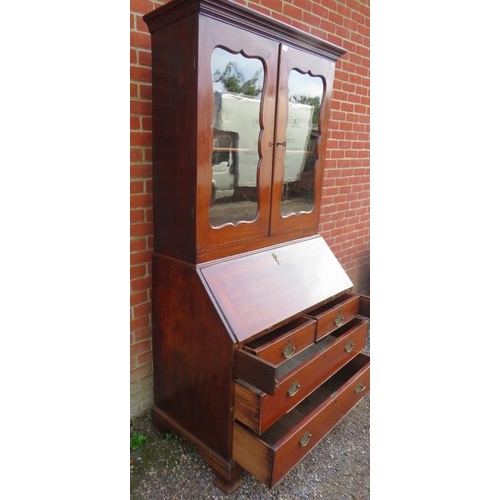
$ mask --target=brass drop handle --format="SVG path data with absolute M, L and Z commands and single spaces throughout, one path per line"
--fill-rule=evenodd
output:
M 282 351 L 282 354 L 285 359 L 289 359 L 294 353 L 296 348 L 294 344 L 290 341 L 289 340 L 287 344 L 285 347 Z
M 296 380 L 289 388 L 287 391 L 288 396 L 293 397 L 298 392 L 300 388 L 300 385 Z
M 352 342 L 347 343 L 344 349 L 347 353 L 351 351 L 352 350 L 354 346 L 354 342 L 350 341 Z
M 279 142 L 275 144 L 277 145 L 275 146 L 279 146 L 286 147 L 286 141 L 284 141 L 280 143 Z
M 337 327 L 340 327 L 344 322 L 344 316 L 342 312 L 339 312 L 334 321 L 334 322 Z
M 355 390 L 354 390 L 356 394 L 358 394 L 364 390 L 366 389 L 366 385 L 363 383 L 361 383 L 357 386 L 356 386 Z
M 301 447 L 305 447 L 308 443 L 312 435 L 310 432 L 306 432 L 301 438 L 300 437 L 299 444 Z

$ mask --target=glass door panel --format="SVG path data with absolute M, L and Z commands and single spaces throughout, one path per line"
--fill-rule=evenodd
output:
M 247 241 L 267 237 L 270 229 L 271 193 L 273 162 L 279 46 L 278 42 L 261 37 L 207 17 L 201 19 L 200 33 L 198 80 L 197 155 L 196 212 L 192 213 L 196 220 L 198 252 L 215 256 L 217 251 L 212 249 L 236 245 L 243 252 Z
M 294 69 L 290 72 L 288 86 L 288 117 L 286 131 L 286 145 L 284 161 L 284 168 L 283 189 L 280 206 L 281 215 L 285 216 L 293 213 L 308 212 L 312 210 L 314 202 L 314 171 L 317 155 L 318 125 L 320 112 L 324 90 L 324 83 L 322 78 L 301 73 Z
M 314 234 L 318 231 L 324 160 L 325 154 L 334 67 L 334 63 L 328 60 L 313 56 L 282 44 L 281 48 L 277 100 L 274 164 L 272 194 L 271 234 L 286 233 L 299 236 Z
M 212 124 L 213 136 L 212 171 L 212 195 L 209 212 L 210 223 L 214 228 L 228 223 L 237 224 L 241 222 L 254 220 L 258 214 L 257 171 L 260 159 L 259 152 L 259 138 L 261 130 L 260 112 L 261 108 L 261 98 L 264 85 L 264 66 L 260 59 L 247 57 L 240 53 L 234 54 L 218 46 L 213 52 L 211 61 L 214 105 Z

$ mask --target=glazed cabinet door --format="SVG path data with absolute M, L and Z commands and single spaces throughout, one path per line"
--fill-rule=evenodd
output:
M 281 49 L 277 98 L 275 154 L 272 195 L 271 234 L 286 233 L 297 237 L 316 233 L 319 222 L 321 194 L 329 115 L 334 73 L 334 62 L 309 54 L 281 44 Z
M 200 18 L 198 89 L 198 125 L 197 240 L 198 250 L 219 247 L 253 239 L 272 237 L 276 243 L 281 234 L 288 239 L 316 234 L 319 224 L 321 192 L 334 68 L 333 62 L 209 18 Z
M 198 170 L 197 195 L 197 249 L 221 246 L 240 241 L 267 236 L 269 232 L 277 76 L 279 47 L 278 43 L 204 16 L 200 21 L 198 84 L 198 150 L 197 154 Z
M 318 234 L 322 181 L 334 64 L 345 51 L 326 42 L 225 0 L 172 0 L 144 17 L 152 36 L 153 167 L 154 252 L 196 264 L 251 251 Z

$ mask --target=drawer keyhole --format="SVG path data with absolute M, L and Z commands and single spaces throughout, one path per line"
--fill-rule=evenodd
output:
M 298 392 L 300 388 L 300 385 L 296 380 L 289 388 L 287 391 L 288 396 L 293 397 Z

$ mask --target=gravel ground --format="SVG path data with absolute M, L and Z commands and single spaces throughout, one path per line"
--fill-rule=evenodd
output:
M 196 447 L 180 436 L 169 434 L 163 437 L 158 434 L 152 426 L 149 413 L 131 421 L 131 431 L 145 434 L 149 438 L 141 448 L 130 453 L 131 462 L 130 469 L 131 500 L 206 500 L 210 499 L 247 500 L 277 499 L 284 500 L 306 499 L 351 500 L 367 500 L 370 496 L 370 453 L 369 449 L 370 439 L 370 394 L 367 394 L 331 432 L 325 439 L 276 486 L 271 490 L 244 471 L 242 476 L 243 484 L 231 495 L 224 495 L 212 482 L 214 476 L 211 469 L 203 460 Z M 369 339 L 363 352 L 369 353 Z

